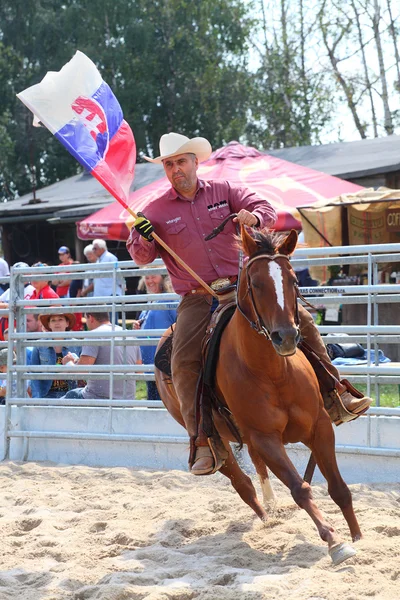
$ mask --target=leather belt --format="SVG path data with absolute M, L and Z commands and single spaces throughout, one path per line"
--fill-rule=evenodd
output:
M 215 292 L 221 291 L 225 288 L 229 287 L 237 282 L 237 276 L 231 276 L 224 278 L 220 278 L 208 284 Z M 209 295 L 209 292 L 205 288 L 201 286 L 201 287 L 193 289 L 184 294 L 185 296 L 187 295 L 196 294 Z

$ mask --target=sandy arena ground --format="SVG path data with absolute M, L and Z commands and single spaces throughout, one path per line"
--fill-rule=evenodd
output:
M 306 514 L 295 506 L 288 491 L 274 479 L 273 486 L 278 498 L 277 509 L 266 525 L 262 525 L 231 488 L 224 476 L 196 478 L 180 471 L 162 472 L 136 471 L 124 468 L 97 468 L 64 466 L 47 463 L 21 463 L 7 462 L 0 465 L 1 496 L 0 511 L 1 549 L 0 600 L 142 600 L 257 600 L 261 599 L 300 600 L 398 600 L 400 596 L 400 485 L 351 485 L 357 514 L 365 538 L 356 544 L 358 555 L 341 565 L 334 568 L 313 524 Z M 327 495 L 326 486 L 314 486 L 314 497 L 346 540 L 350 541 L 342 515 Z

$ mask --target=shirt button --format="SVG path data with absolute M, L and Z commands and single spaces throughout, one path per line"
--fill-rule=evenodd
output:
M 214 266 L 217 268 L 220 266 L 217 264 Z
M 200 220 L 199 216 L 198 218 L 197 216 L 197 220 Z
M 192 200 L 191 204 L 193 205 L 194 203 Z
M 209 247 L 209 252 L 211 252 L 211 249 Z

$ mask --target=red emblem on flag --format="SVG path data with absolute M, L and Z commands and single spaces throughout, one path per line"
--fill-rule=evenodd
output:
M 77 115 L 81 122 L 88 131 L 95 142 L 102 157 L 106 155 L 108 149 L 109 137 L 107 119 L 104 109 L 97 101 L 91 98 L 80 96 L 71 104 L 72 109 Z

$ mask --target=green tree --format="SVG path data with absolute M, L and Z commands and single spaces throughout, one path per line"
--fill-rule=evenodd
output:
M 126 119 L 134 131 L 139 154 L 158 154 L 158 139 L 163 132 L 176 130 L 189 135 L 205 135 L 215 147 L 240 135 L 245 127 L 250 81 L 246 70 L 247 42 L 252 23 L 241 0 L 203 0 L 199 2 L 184 0 L 96 0 L 66 0 L 62 3 L 57 0 L 2 0 L 0 7 L 0 81 L 5 92 L 0 100 L 0 130 L 5 132 L 1 148 L 4 152 L 0 165 L 3 198 L 12 197 L 17 189 L 21 195 L 34 186 L 42 186 L 76 173 L 80 166 L 46 130 L 32 130 L 30 113 L 15 97 L 16 93 L 40 81 L 47 71 L 60 69 L 78 49 L 88 55 L 97 65 L 105 81 L 109 83 L 120 102 Z

